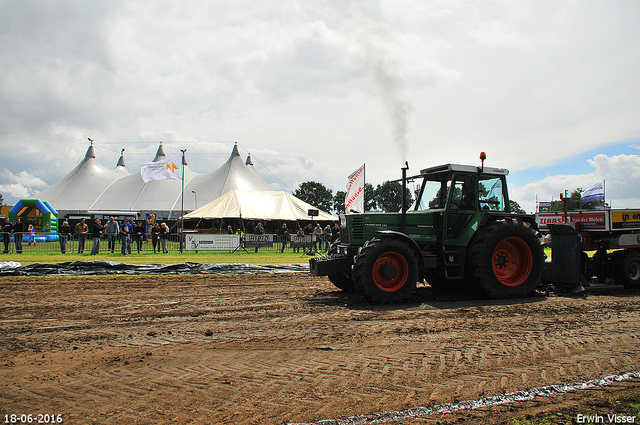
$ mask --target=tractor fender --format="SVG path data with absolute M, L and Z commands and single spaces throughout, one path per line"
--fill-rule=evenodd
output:
M 383 237 L 388 237 L 398 239 L 404 242 L 413 250 L 418 263 L 418 270 L 422 270 L 424 265 L 423 259 L 420 248 L 414 240 L 404 233 L 396 231 L 386 230 L 374 232 L 375 234 Z
M 520 214 L 497 212 L 492 212 L 484 215 L 482 219 L 479 224 L 481 227 L 491 222 L 503 220 L 519 220 L 530 225 L 536 232 L 539 232 L 538 226 L 534 215 L 528 214 Z

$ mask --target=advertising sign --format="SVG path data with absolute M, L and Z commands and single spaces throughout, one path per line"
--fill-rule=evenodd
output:
M 291 243 L 291 247 L 308 247 L 312 245 L 314 236 L 312 235 L 306 235 L 302 236 L 298 235 L 291 235 L 290 238 Z
M 625 229 L 640 228 L 640 210 L 612 210 L 611 213 L 612 229 Z
M 606 230 L 606 225 L 607 223 L 605 211 L 594 211 L 582 212 L 573 211 L 568 212 L 567 221 L 569 223 L 579 223 L 581 229 L 587 230 Z M 548 231 L 547 224 L 560 224 L 564 222 L 564 216 L 562 212 L 558 212 L 556 213 L 540 213 L 536 214 L 536 220 L 541 231 Z
M 240 243 L 240 235 L 216 234 L 186 234 L 186 250 L 191 251 L 222 251 L 226 250 L 231 251 L 237 248 Z
M 257 235 L 251 234 L 245 234 L 245 247 L 249 248 L 252 247 L 273 247 L 274 235 L 272 234 Z

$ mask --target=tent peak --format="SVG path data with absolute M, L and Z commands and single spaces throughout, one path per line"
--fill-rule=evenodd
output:
M 96 158 L 95 151 L 93 144 L 93 141 L 91 141 L 91 144 L 86 153 L 85 158 Z
M 237 141 L 234 145 L 231 155 L 232 157 L 235 156 L 240 156 L 237 145 Z
M 117 167 L 115 168 L 120 167 L 126 168 L 126 164 L 124 158 L 124 153 L 125 149 L 123 149 L 122 148 L 120 157 L 116 166 Z
M 166 156 L 165 152 L 164 151 L 162 142 L 161 140 L 155 157 L 152 162 L 157 162 L 165 158 Z
M 253 166 L 254 164 L 252 162 L 251 158 L 251 154 L 249 153 L 246 160 L 245 165 L 249 166 Z

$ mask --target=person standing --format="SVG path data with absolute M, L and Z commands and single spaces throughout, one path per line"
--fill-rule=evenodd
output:
M 340 235 L 340 228 L 337 222 L 333 224 L 334 225 L 332 233 L 332 242 L 339 239 Z
M 129 228 L 126 222 L 126 221 L 119 225 L 119 234 L 121 239 L 122 245 L 121 250 L 121 254 L 125 256 L 129 253 L 130 253 L 129 244 Z
M 105 233 L 108 238 L 108 250 L 112 253 L 114 253 L 116 240 L 119 234 L 119 225 L 117 221 L 115 221 L 114 217 L 111 215 L 105 227 Z
M 35 227 L 31 224 L 30 223 L 27 230 L 28 232 L 28 245 L 30 246 L 33 241 L 33 245 L 36 246 L 35 233 Z
M 64 254 L 66 253 L 66 249 L 67 241 L 70 235 L 70 227 L 67 221 L 64 221 L 61 226 L 58 232 L 60 245 L 61 253 Z
M 1 229 L 4 246 L 4 254 L 9 253 L 9 246 L 10 242 L 11 234 L 13 231 L 13 224 L 9 221 L 8 217 L 4 217 L 4 222 Z
M 285 246 L 286 248 L 287 241 L 289 237 L 289 231 L 286 223 L 283 223 L 281 231 L 281 236 L 282 244 L 281 253 L 284 252 Z
M 169 229 L 166 223 L 162 222 L 160 226 L 160 237 L 162 248 L 163 253 L 168 253 L 168 249 L 167 244 L 168 246 Z
M 292 240 L 292 245 L 294 253 L 295 252 L 299 252 L 301 244 L 303 247 L 303 252 L 305 251 L 303 239 L 301 239 L 297 241 L 296 240 L 295 245 Z M 297 237 L 304 238 L 305 236 L 303 229 L 300 227 L 298 227 L 296 235 Z
M 141 221 L 138 221 L 135 226 L 133 230 L 134 237 L 136 244 L 138 254 L 140 254 L 141 250 L 142 241 L 144 236 L 145 230 L 145 228 Z
M 128 254 L 131 254 L 132 249 L 132 245 L 134 234 L 134 224 L 133 219 L 130 219 L 127 224 L 127 231 L 129 236 L 128 239 L 128 245 L 127 250 L 128 248 Z
M 78 237 L 78 254 L 82 254 L 84 250 L 86 236 L 89 230 L 84 218 L 81 218 L 80 222 L 75 225 L 74 232 Z
M 96 218 L 93 225 L 92 232 L 93 246 L 91 251 L 91 255 L 94 256 L 99 253 L 100 242 L 101 238 L 104 228 L 101 224 L 100 220 Z
M 18 216 L 14 225 L 14 241 L 15 245 L 16 253 L 20 254 L 24 251 L 22 245 L 24 233 L 24 225 Z
M 332 232 L 331 223 L 328 223 L 324 230 L 323 229 L 324 235 L 325 247 L 325 251 L 329 251 L 330 246 L 332 237 Z
M 255 227 L 254 230 L 253 234 L 256 235 L 264 235 L 264 230 L 263 226 L 261 222 L 258 222 Z M 258 246 L 255 247 L 255 251 L 257 254 L 258 250 Z
M 304 229 L 304 234 L 307 235 L 311 235 L 313 232 L 313 228 L 311 223 L 309 223 Z
M 313 243 L 314 247 L 314 251 L 318 249 L 318 245 L 319 243 L 321 248 L 322 246 L 323 231 L 319 223 L 317 223 L 315 228 L 313 230 L 314 241 Z
M 151 228 L 152 243 L 153 247 L 153 252 L 156 253 L 156 248 L 158 253 L 160 250 L 159 239 L 160 231 L 160 227 L 158 223 L 156 221 Z

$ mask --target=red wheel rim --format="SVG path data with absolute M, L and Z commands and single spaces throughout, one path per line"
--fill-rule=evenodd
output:
M 502 240 L 495 248 L 492 257 L 492 266 L 494 274 L 501 283 L 507 286 L 517 286 L 525 282 L 531 273 L 533 262 L 532 254 L 530 248 L 522 239 L 515 237 L 510 237 Z
M 395 252 L 388 252 L 379 256 L 374 263 L 372 273 L 374 282 L 378 288 L 386 292 L 393 292 L 398 290 L 404 286 L 408 278 L 409 272 L 408 264 L 405 258 L 401 255 Z

